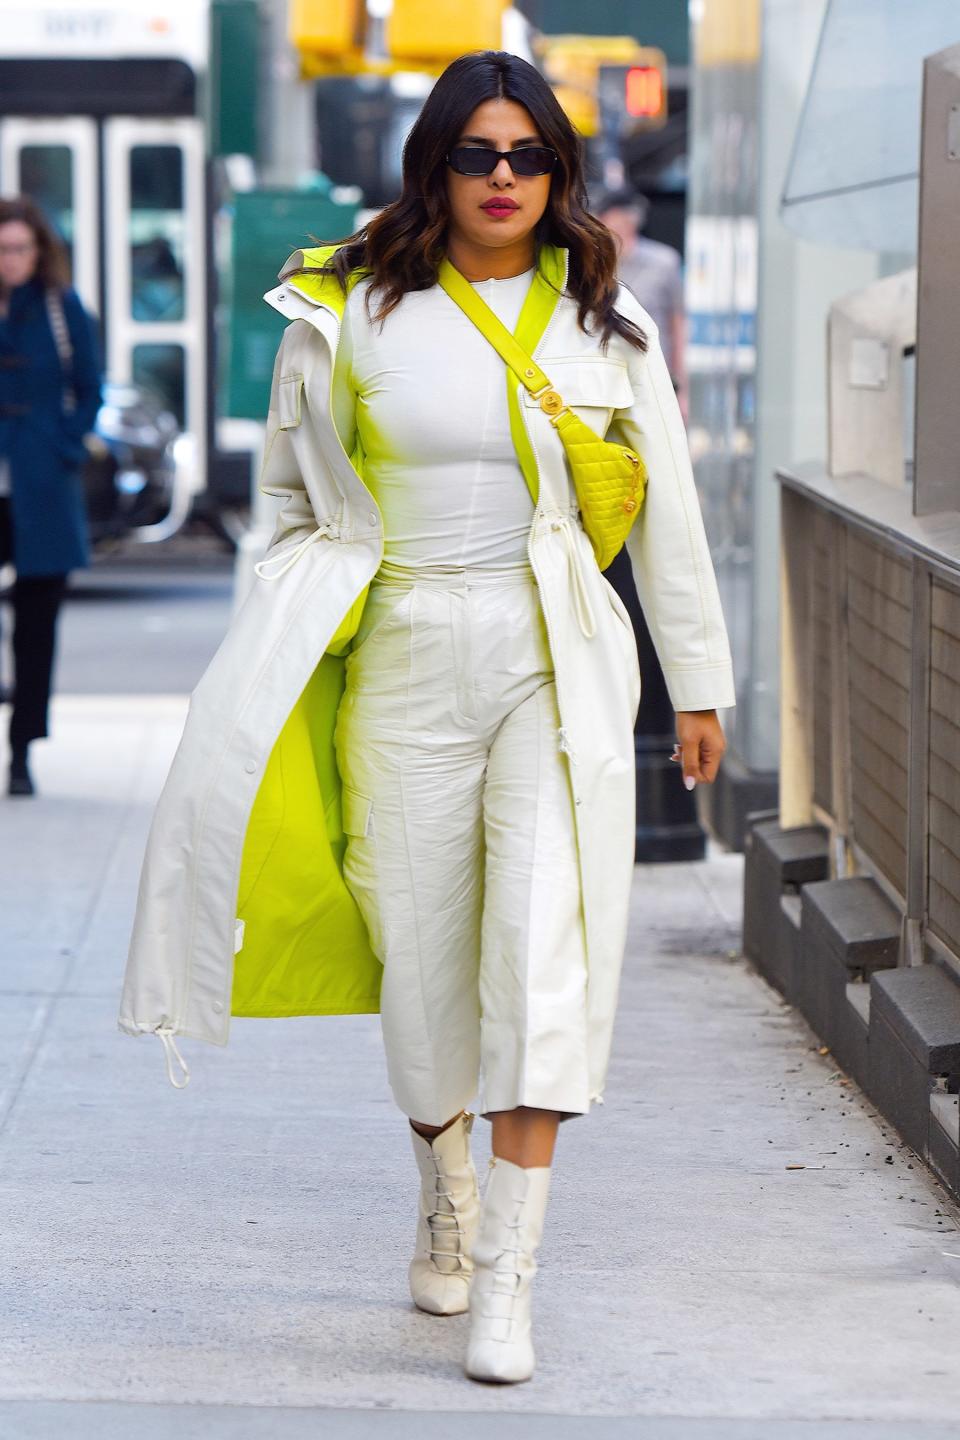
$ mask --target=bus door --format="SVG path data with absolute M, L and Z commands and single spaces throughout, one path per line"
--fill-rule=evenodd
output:
M 100 200 L 97 121 L 85 116 L 27 118 L 13 117 L 0 120 L 0 191 L 6 198 L 24 193 L 38 202 L 55 225 L 69 249 L 75 286 L 86 307 L 98 315 L 102 313 L 100 274 Z
M 163 119 L 116 117 L 103 121 L 104 252 L 106 345 L 111 379 L 134 383 L 162 395 L 188 437 L 193 493 L 205 489 L 208 435 L 205 168 L 202 122 L 194 118 Z

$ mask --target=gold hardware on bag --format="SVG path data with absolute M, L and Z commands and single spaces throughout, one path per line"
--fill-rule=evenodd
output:
M 552 416 L 558 414 L 564 407 L 564 403 L 560 395 L 554 389 L 549 389 L 539 397 L 539 402 L 541 407 L 548 415 Z

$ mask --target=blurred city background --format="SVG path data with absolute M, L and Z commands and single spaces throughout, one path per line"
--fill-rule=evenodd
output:
M 103 1200 L 129 1255 L 149 1246 L 107 1290 L 136 1315 L 113 1348 L 86 1339 L 98 1268 L 84 1270 L 83 1304 L 60 1334 L 27 1284 L 10 1299 L 18 1344 L 0 1379 L 0 1435 L 69 1434 L 34 1402 L 102 1401 L 101 1435 L 125 1434 L 124 1397 L 170 1406 L 164 1436 L 180 1403 L 458 1409 L 457 1380 L 411 1375 L 397 1332 L 379 1334 L 382 1368 L 358 1354 L 319 1373 L 277 1343 L 273 1378 L 259 1367 L 254 1334 L 224 1320 L 205 1370 L 201 1290 L 184 1303 L 192 1358 L 176 1363 L 177 1317 L 154 1347 L 137 1305 L 162 1249 L 204 1202 L 180 1164 L 216 1135 L 241 1167 L 219 1199 L 235 1254 L 244 1194 L 258 1194 L 246 1125 L 276 1171 L 287 1145 L 317 1139 L 308 1096 L 320 1037 L 338 1069 L 330 1146 L 348 1165 L 355 1104 L 376 1112 L 379 1063 L 363 1016 L 338 1031 L 237 1027 L 229 1056 L 200 1056 L 189 1121 L 140 1050 L 110 1036 L 145 829 L 193 687 L 214 652 L 272 527 L 273 503 L 256 490 L 270 379 L 283 321 L 261 298 L 297 246 L 341 239 L 398 194 L 402 143 L 436 75 L 467 49 L 507 48 L 540 67 L 586 142 L 591 206 L 632 205 L 643 236 L 624 250 L 623 273 L 648 308 L 661 307 L 733 651 L 738 706 L 723 716 L 729 747 L 717 784 L 680 795 L 653 658 L 635 612 L 647 693 L 638 728 L 638 898 L 614 1075 L 638 1106 L 622 1120 L 638 1182 L 654 1147 L 677 1168 L 661 1226 L 663 1266 L 683 1277 L 664 1311 L 673 1346 L 642 1331 L 643 1257 L 610 1307 L 587 1318 L 616 1374 L 567 1326 L 567 1372 L 548 1376 L 558 1414 L 715 1417 L 740 1429 L 633 1429 L 635 1436 L 755 1437 L 809 1418 L 818 1437 L 956 1435 L 960 1253 L 954 1202 L 960 1195 L 960 457 L 960 8 L 944 0 L 411 0 L 0 0 L 0 195 L 34 197 L 67 245 L 76 289 L 100 327 L 107 383 L 84 471 L 94 564 L 72 574 L 58 641 L 52 738 L 40 744 L 32 805 L 0 799 L 0 1129 L 18 1141 L 9 1184 L 22 1214 L 44 1208 L 56 1234 L 46 1281 L 67 1297 L 74 1237 L 103 1223 L 66 1185 L 120 1185 L 128 1164 L 146 1165 L 137 1215 Z M 113 1146 L 95 1175 L 69 1158 L 68 1120 L 81 1103 Z M 323 1243 L 352 1245 L 353 1205 L 322 1219 Z M 602 1176 L 614 1163 L 584 1131 L 569 1143 Z M 258 1070 L 266 1070 L 292 1129 L 276 1128 Z M 222 1264 L 221 1242 L 208 1234 L 197 1274 Z M 688 1245 L 683 1218 L 689 1193 L 702 1205 Z M 4 616 L 0 688 L 10 683 L 9 627 Z M 280 1271 L 291 1262 L 275 1227 L 267 1244 Z M 164 1167 L 170 1154 L 186 1196 L 181 1206 Z M 551 1408 L 534 1386 L 519 1407 Z

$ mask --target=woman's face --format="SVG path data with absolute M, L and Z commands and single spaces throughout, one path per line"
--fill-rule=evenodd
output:
M 38 260 L 38 249 L 34 232 L 31 226 L 21 220 L 11 220 L 0 225 L 0 284 L 5 288 L 14 288 L 28 282 L 33 276 Z
M 536 176 L 515 176 L 507 160 L 501 157 L 491 175 L 465 176 L 446 166 L 447 193 L 452 233 L 470 245 L 500 248 L 515 244 L 530 234 L 546 209 L 551 183 L 550 173 Z M 478 106 L 467 119 L 455 143 L 459 146 L 484 146 L 504 153 L 526 145 L 545 143 L 528 111 L 514 100 L 492 98 Z

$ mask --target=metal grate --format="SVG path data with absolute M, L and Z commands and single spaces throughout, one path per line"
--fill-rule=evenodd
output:
M 811 507 L 813 545 L 811 587 L 813 726 L 813 796 L 815 803 L 831 815 L 835 814 L 832 790 L 832 699 L 831 638 L 836 619 L 831 577 L 836 533 L 840 523 L 822 509 Z
M 931 606 L 930 709 L 930 746 L 928 792 L 929 819 L 928 882 L 929 927 L 955 952 L 960 951 L 960 591 L 935 580 L 932 585 Z
M 848 642 L 852 830 L 858 844 L 902 895 L 906 892 L 907 782 L 911 625 L 911 572 L 909 566 L 879 543 L 850 529 L 847 541 Z

